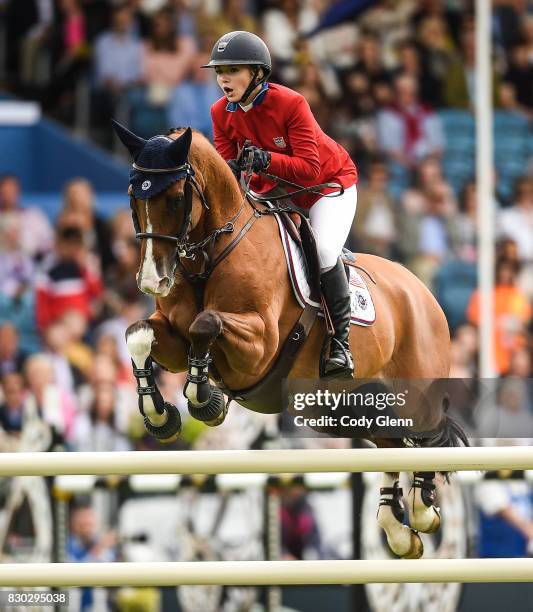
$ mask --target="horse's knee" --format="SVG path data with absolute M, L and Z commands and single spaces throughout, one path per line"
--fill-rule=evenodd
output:
M 189 328 L 189 330 L 194 348 L 202 352 L 207 351 L 210 345 L 223 331 L 223 325 L 221 317 L 217 312 L 210 310 L 204 310 L 195 319 Z
M 128 327 L 125 334 L 127 346 L 133 360 L 138 368 L 143 368 L 145 363 L 151 352 L 152 346 L 155 341 L 155 334 L 153 328 L 147 321 L 141 320 Z

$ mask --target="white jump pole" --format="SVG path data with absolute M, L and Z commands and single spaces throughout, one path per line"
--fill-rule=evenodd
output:
M 409 471 L 464 471 L 514 469 L 533 470 L 533 446 L 517 447 L 423 448 L 379 449 L 321 449 L 202 451 L 63 452 L 37 453 L 0 453 L 0 476 L 102 475 L 163 474 L 305 473 L 316 472 L 386 472 Z
M 507 559 L 430 559 L 426 560 L 278 561 L 173 562 L 135 563 L 65 563 L 48 564 L 40 563 L 0 564 L 0 586 L 21 587 L 54 586 L 58 587 L 89 586 L 113 587 L 122 586 L 232 585 L 260 586 L 265 585 L 353 584 L 372 583 L 529 582 L 533 581 L 533 559 L 527 558 Z

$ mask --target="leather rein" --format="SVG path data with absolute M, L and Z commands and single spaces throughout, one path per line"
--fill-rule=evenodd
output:
M 181 171 L 185 172 L 184 198 L 185 208 L 183 223 L 177 236 L 151 232 L 141 232 L 133 197 L 129 200 L 137 239 L 153 239 L 171 242 L 176 245 L 176 262 L 183 276 L 194 287 L 199 308 L 203 308 L 203 290 L 208 279 L 218 264 L 232 252 L 257 220 L 264 216 L 287 212 L 302 213 L 291 206 L 281 205 L 259 209 L 256 204 L 278 201 L 294 195 L 312 193 L 326 197 L 337 197 L 345 191 L 339 183 L 325 183 L 310 187 L 304 187 L 264 172 L 259 173 L 267 178 L 275 181 L 279 184 L 297 188 L 297 191 L 277 196 L 260 196 L 250 191 L 249 187 L 253 174 L 252 166 L 253 154 L 248 157 L 240 184 L 243 191 L 242 203 L 237 213 L 222 226 L 211 231 L 205 238 L 197 242 L 189 242 L 188 237 L 191 222 L 193 187 L 197 192 L 203 207 L 209 212 L 210 207 L 194 176 L 194 171 L 188 162 L 176 168 L 166 169 L 147 169 L 134 165 L 135 169 L 148 173 L 167 173 Z M 214 259 L 213 254 L 217 240 L 225 233 L 232 234 L 235 230 L 235 223 L 244 209 L 247 200 L 253 209 L 252 214 L 236 236 Z M 192 273 L 184 265 L 182 259 L 196 260 L 199 255 L 203 258 L 202 272 Z M 323 194 L 320 190 L 327 188 L 337 189 L 338 193 Z

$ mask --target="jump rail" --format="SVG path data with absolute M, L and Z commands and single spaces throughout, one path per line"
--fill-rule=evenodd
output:
M 201 562 L 105 563 L 56 563 L 0 564 L 0 586 L 19 587 L 54 586 L 61 587 L 84 586 L 100 586 L 104 587 L 127 586 L 229 585 L 299 585 L 322 584 L 356 584 L 371 583 L 528 582 L 533 581 L 533 558 L 515 558 L 511 559 L 442 559 L 410 560 L 249 561 Z
M 106 475 L 169 474 L 299 473 L 322 472 L 386 472 L 409 471 L 459 471 L 512 469 L 533 470 L 533 447 L 418 448 L 386 449 L 320 449 L 205 451 L 149 451 L 111 452 L 0 453 L 0 476 Z

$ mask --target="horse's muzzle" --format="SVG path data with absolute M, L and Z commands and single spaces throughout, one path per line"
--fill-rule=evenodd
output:
M 138 286 L 140 291 L 146 294 L 151 295 L 155 297 L 166 297 L 169 293 L 173 283 L 171 278 L 165 276 L 161 279 L 144 279 L 141 277 L 138 282 Z

